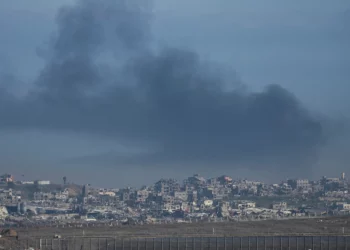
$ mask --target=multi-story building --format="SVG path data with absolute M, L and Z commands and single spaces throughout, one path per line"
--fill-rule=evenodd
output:
M 198 200 L 198 192 L 195 190 L 188 192 L 188 200 L 191 202 L 197 202 Z
M 87 197 L 90 193 L 89 188 L 89 184 L 88 186 L 87 184 L 83 186 L 82 191 L 82 197 Z
M 214 188 L 212 193 L 213 195 L 213 199 L 216 200 L 221 200 L 227 198 L 228 198 L 228 197 L 231 192 L 231 188 L 225 187 L 220 187 L 218 188 Z
M 5 174 L 1 176 L 0 177 L 0 182 L 6 182 L 4 183 L 14 182 L 14 177 L 10 174 Z
M 119 192 L 120 196 L 120 200 L 123 201 L 128 201 L 133 200 L 133 199 L 135 196 L 135 192 L 132 188 L 128 187 L 129 188 L 121 189 Z
M 173 204 L 175 200 L 174 196 L 167 195 L 163 195 L 162 198 L 162 203 L 164 204 L 168 203 L 169 204 Z
M 174 194 L 175 199 L 177 199 L 183 201 L 187 201 L 188 199 L 188 193 L 185 191 L 175 191 Z
M 222 177 L 221 175 L 218 179 L 218 181 L 219 181 L 221 185 L 228 185 L 232 184 L 232 178 L 228 176 L 224 175 Z
M 180 186 L 176 180 L 172 179 L 162 179 L 156 183 L 155 186 L 155 191 L 162 194 L 168 195 L 172 194 L 176 191 L 178 191 L 180 190 Z
M 196 174 L 192 176 L 187 178 L 188 179 L 184 180 L 184 185 L 187 186 L 187 185 L 189 186 L 193 186 L 199 188 L 197 187 L 204 186 L 206 183 L 206 179 L 197 174 Z
M 290 186 L 292 189 L 305 190 L 309 189 L 310 187 L 310 183 L 308 179 L 295 179 L 291 180 L 288 180 L 286 184 Z
M 146 189 L 141 189 L 143 190 L 138 190 L 136 193 L 136 202 L 140 202 L 142 203 L 146 202 L 146 201 L 149 196 L 150 192 Z
M 49 200 L 54 198 L 55 197 L 54 194 L 50 193 L 39 192 L 35 192 L 34 195 L 34 200 L 40 201 L 41 200 Z
M 309 180 L 307 179 L 297 179 L 296 182 L 296 188 L 299 189 L 308 189 L 310 187 Z

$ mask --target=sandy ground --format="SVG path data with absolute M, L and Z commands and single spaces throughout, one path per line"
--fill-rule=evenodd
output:
M 259 221 L 224 222 L 210 223 L 165 224 L 159 225 L 126 226 L 112 227 L 105 226 L 101 227 L 79 228 L 40 228 L 18 229 L 19 237 L 53 237 L 54 234 L 60 234 L 62 237 L 71 236 L 132 237 L 157 237 L 196 236 L 235 236 L 274 235 L 350 235 L 350 217 L 330 217 L 319 219 L 301 219 L 281 220 Z

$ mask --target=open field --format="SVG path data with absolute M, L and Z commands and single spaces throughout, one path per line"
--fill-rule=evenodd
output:
M 240 249 L 252 250 L 257 249 L 286 250 L 296 249 L 331 250 L 340 249 L 345 250 L 350 249 L 350 217 L 330 217 L 319 219 L 299 219 L 258 221 L 203 223 L 177 224 L 166 224 L 135 226 L 128 226 L 110 227 L 106 226 L 85 228 L 77 227 L 53 228 L 55 227 L 19 229 L 19 239 L 11 238 L 0 238 L 0 249 L 24 250 L 29 248 L 47 250 L 127 250 L 208 250 L 213 249 L 217 250 Z M 58 239 L 52 236 L 59 233 L 62 237 Z
M 87 236 L 122 237 L 159 237 L 198 236 L 243 236 L 266 235 L 343 235 L 345 234 L 350 235 L 350 216 L 345 217 L 330 217 L 319 219 L 301 219 L 279 220 L 257 221 L 226 222 L 208 223 L 167 224 L 130 226 L 128 225 L 113 227 L 104 226 L 98 227 L 75 227 L 57 228 L 53 227 L 49 228 L 30 228 L 28 229 L 22 228 L 18 230 L 20 237 L 51 237 L 55 234 L 59 234 L 63 237 L 70 236 Z

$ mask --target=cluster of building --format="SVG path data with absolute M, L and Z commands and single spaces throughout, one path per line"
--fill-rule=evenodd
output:
M 15 182 L 13 176 L 9 175 L 1 176 L 0 199 L 0 220 L 4 223 L 24 223 L 34 222 L 49 223 L 60 221 L 60 223 L 83 222 L 129 223 L 151 223 L 190 222 L 202 220 L 231 220 L 288 218 L 304 216 L 322 216 L 343 213 L 350 213 L 350 203 L 349 184 L 343 172 L 340 178 L 330 178 L 324 177 L 316 181 L 301 179 L 286 180 L 278 184 L 266 184 L 260 181 L 240 180 L 235 180 L 228 176 L 223 176 L 207 179 L 199 175 L 195 175 L 187 178 L 181 183 L 173 179 L 162 179 L 152 185 L 137 189 L 129 187 L 118 189 L 106 189 L 94 188 L 89 185 L 74 188 L 66 182 L 65 176 L 63 185 L 51 185 L 49 181 L 37 181 Z M 27 190 L 26 197 L 22 195 L 23 190 Z M 42 186 L 46 186 L 44 191 Z

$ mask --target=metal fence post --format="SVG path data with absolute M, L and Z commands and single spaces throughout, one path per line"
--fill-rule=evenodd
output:
M 322 243 L 322 239 L 323 239 L 321 235 L 320 237 L 320 250 L 322 250 L 323 244 Z
M 192 241 L 192 249 L 194 250 L 195 248 L 195 238 L 193 236 Z
M 338 249 L 338 236 L 336 236 L 336 249 Z
M 297 235 L 296 240 L 296 250 L 298 250 L 299 246 L 299 237 Z
M 171 250 L 171 242 L 172 238 L 169 237 L 169 250 Z
M 242 244 L 242 237 L 240 237 L 240 249 L 242 250 L 243 245 Z
M 125 245 L 124 238 L 122 238 L 122 250 L 126 249 L 125 248 Z
M 218 237 L 216 237 L 216 250 L 219 250 L 218 241 Z
M 161 238 L 161 249 L 164 250 L 164 240 L 165 239 Z
M 185 237 L 185 250 L 187 250 L 187 237 Z M 154 250 L 155 250 L 155 249 L 154 248 Z
M 274 236 L 272 236 L 272 250 L 274 250 Z
M 328 250 L 330 250 L 330 236 L 328 236 Z
M 290 236 L 288 236 L 288 250 L 290 250 Z
M 177 237 L 177 250 L 180 250 L 179 237 Z
M 283 239 L 281 235 L 280 238 L 280 249 L 283 250 Z
M 226 247 L 226 235 L 224 238 L 224 250 L 228 249 Z
M 258 250 L 259 248 L 259 236 L 257 236 L 256 239 L 256 249 Z
M 90 250 L 92 250 L 92 238 L 90 238 Z
M 234 250 L 234 238 L 233 236 L 231 242 L 232 240 L 232 250 Z
M 311 249 L 314 249 L 314 238 L 315 237 L 311 236 L 311 243 L 312 241 L 311 245 L 312 245 Z
M 98 238 L 98 250 L 100 250 L 100 238 Z
M 348 242 L 348 238 L 346 235 L 344 241 L 345 239 L 345 249 L 347 250 L 348 248 L 348 244 L 347 240 Z
M 306 250 L 306 236 L 304 236 L 304 249 Z
M 155 250 L 155 238 L 153 238 L 153 250 Z
M 108 238 L 106 238 L 106 250 L 108 250 Z

